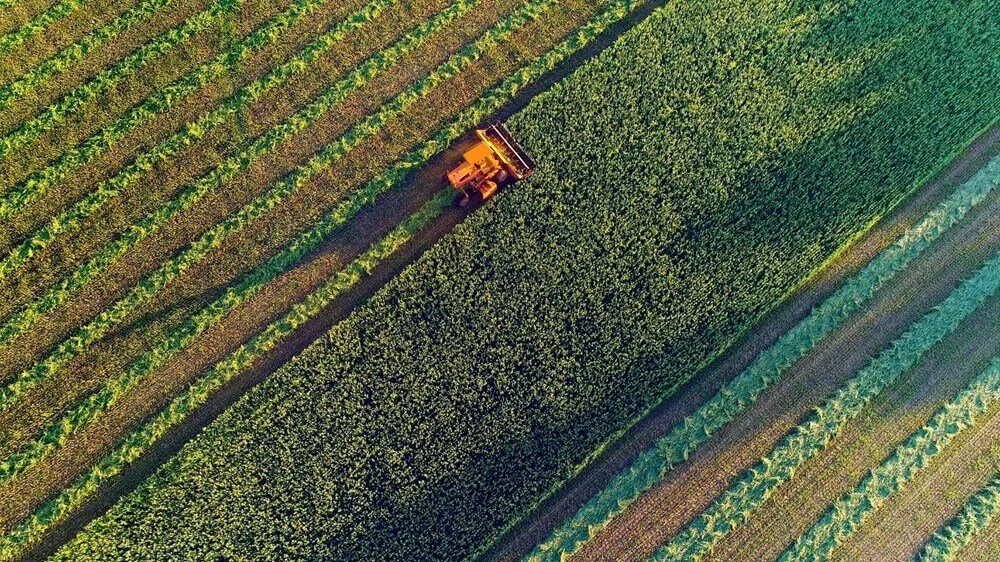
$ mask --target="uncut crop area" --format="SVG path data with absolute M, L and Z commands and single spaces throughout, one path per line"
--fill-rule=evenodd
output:
M 30 19 L 47 8 L 40 2 L 25 2 L 2 15 L 5 29 L 17 30 L 34 20 L 45 24 L 0 44 L 7 52 L 0 76 L 0 249 L 0 320 L 0 379 L 4 386 L 0 418 L 5 426 L 0 441 L 0 530 L 8 531 L 80 475 L 202 373 L 323 284 L 422 203 L 421 194 L 400 201 L 397 213 L 331 240 L 314 259 L 285 259 L 276 274 L 252 277 L 352 193 L 451 120 L 497 82 L 552 47 L 602 9 L 605 1 L 427 0 L 326 1 L 168 0 L 152 3 L 84 2 L 58 17 Z M 154 346 L 181 333 L 188 338 L 126 386 L 120 374 L 135 373 Z M 45 440 L 64 418 L 87 410 L 87 420 L 55 439 Z M 252 290 L 224 300 L 248 276 L 257 281 Z M 225 313 L 206 315 L 206 306 L 226 302 Z

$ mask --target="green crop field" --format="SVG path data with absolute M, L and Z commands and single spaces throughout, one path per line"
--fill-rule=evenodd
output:
M 1000 299 L 1000 158 L 993 144 L 1000 108 L 1000 17 L 988 0 L 699 2 L 640 0 L 7 0 L 0 5 L 0 121 L 0 465 L 0 560 L 52 556 L 57 559 L 699 560 L 956 559 L 958 551 L 982 552 L 995 526 L 1000 342 L 989 330 Z M 469 131 L 500 116 L 538 165 L 533 176 L 459 211 L 444 176 L 471 143 Z M 904 517 L 921 504 L 919 523 Z

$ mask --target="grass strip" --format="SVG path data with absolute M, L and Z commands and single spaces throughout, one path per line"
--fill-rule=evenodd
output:
M 87 164 L 111 148 L 126 135 L 232 69 L 262 48 L 278 41 L 286 30 L 330 0 L 297 0 L 283 12 L 272 18 L 230 49 L 158 91 L 128 113 L 89 138 L 78 146 L 62 154 L 57 162 L 32 174 L 8 192 L 6 196 L 12 203 L 8 216 L 64 181 L 73 171 Z M 63 224 L 68 220 L 79 219 L 79 212 L 65 212 L 61 216 L 26 239 L 0 261 L 0 281 L 39 250 L 52 243 L 55 236 L 78 224 L 74 222 Z M 219 118 L 236 112 L 230 103 L 225 103 L 219 111 L 188 125 L 140 157 L 136 162 L 152 162 L 154 158 L 169 158 L 175 151 L 199 138 L 203 131 L 220 122 Z
M 780 556 L 779 562 L 827 560 L 836 548 L 925 468 L 963 430 L 976 424 L 978 418 L 1000 398 L 1000 359 L 994 359 L 987 369 L 933 416 L 928 423 L 913 434 L 887 459 L 878 467 L 870 472 L 858 486 L 833 504 L 817 522 Z
M 99 486 L 142 455 L 170 428 L 184 420 L 190 412 L 207 400 L 212 393 L 273 347 L 264 345 L 267 336 L 255 336 L 256 345 L 246 344 L 203 376 L 146 425 L 122 440 L 116 448 L 70 486 L 40 507 L 7 534 L 0 537 L 0 559 L 11 559 L 22 549 L 35 542 L 49 529 L 60 522 L 98 490 Z M 413 171 L 419 168 L 516 96 L 519 92 L 574 53 L 588 44 L 608 27 L 626 16 L 639 3 L 619 1 L 581 27 L 554 47 L 507 76 L 500 84 L 486 93 L 427 141 L 401 158 L 391 167 L 346 199 L 308 232 L 308 238 L 326 238 L 377 196 L 396 187 Z M 336 295 L 321 289 L 306 299 L 303 310 L 315 310 L 324 308 Z M 265 331 L 285 338 L 302 320 L 275 331 L 270 327 Z
M 59 346 L 58 350 L 6 388 L 4 398 L 6 407 L 27 389 L 46 377 L 105 333 L 128 313 L 153 297 L 165 285 L 206 255 L 232 233 L 239 231 L 325 170 L 369 136 L 380 131 L 384 123 L 423 97 L 444 80 L 456 75 L 490 48 L 555 4 L 559 0 L 531 0 L 520 7 L 386 105 L 379 111 L 364 120 L 287 176 L 270 191 L 206 233 L 201 238 L 140 283 L 131 293 Z M 291 244 L 260 267 L 226 290 L 224 294 L 189 319 L 145 354 L 133 361 L 125 371 L 79 403 L 41 433 L 39 437 L 23 449 L 0 462 L 0 486 L 63 445 L 79 430 L 112 405 L 144 377 L 237 307 L 251 298 L 267 283 L 297 264 L 323 241 L 310 230 L 296 238 Z M 339 205 L 333 219 L 342 225 L 359 207 L 346 216 L 345 205 Z
M 1000 511 L 1000 473 L 998 473 L 980 490 L 969 499 L 955 516 L 932 536 L 915 558 L 915 562 L 951 562 L 956 561 L 963 548 L 967 546 L 990 525 Z
M 718 541 L 751 516 L 779 485 L 792 478 L 796 470 L 819 452 L 886 387 L 895 381 L 921 358 L 926 351 L 953 331 L 961 321 L 974 311 L 1000 288 L 1000 253 L 994 253 L 971 278 L 963 282 L 937 307 L 913 325 L 793 430 L 765 457 L 756 465 L 749 469 L 703 512 L 663 546 L 657 549 L 651 560 L 698 560 L 707 555 Z
M 658 482 L 719 430 L 752 405 L 760 394 L 780 379 L 791 366 L 837 328 L 919 255 L 987 197 L 1000 183 L 1000 155 L 985 164 L 978 172 L 874 258 L 860 271 L 757 357 L 754 362 L 704 404 L 638 457 L 629 467 L 618 474 L 601 490 L 593 496 L 525 558 L 534 562 L 562 560 L 576 552 L 637 498 Z
M 41 33 L 54 23 L 66 17 L 85 4 L 87 0 L 61 0 L 33 18 L 18 29 L 9 32 L 0 37 L 0 56 L 5 55 L 32 37 Z M 0 7 L 10 7 L 1 4 Z
M 9 318 L 0 329 L 0 345 L 5 345 L 32 327 L 39 319 L 67 300 L 86 283 L 107 269 L 133 247 L 153 234 L 174 217 L 215 191 L 263 155 L 276 149 L 283 142 L 334 107 L 339 101 L 369 81 L 385 65 L 397 62 L 399 52 L 387 50 L 365 62 L 308 106 L 257 138 L 248 148 L 227 159 L 187 186 L 175 197 L 130 227 L 71 274 L 50 287 L 42 295 Z M 95 213 L 122 191 L 135 183 L 160 160 L 170 158 L 211 128 L 224 122 L 238 111 L 305 70 L 307 65 L 329 50 L 350 32 L 363 26 L 397 0 L 376 0 L 355 14 L 339 23 L 296 56 L 237 94 L 230 100 L 144 154 L 118 175 L 102 183 L 95 191 L 48 224 L 23 243 L 0 264 L 0 273 L 23 264 L 31 255 L 52 243 L 56 236 L 78 230 L 82 219 Z M 0 390 L 0 410 L 7 396 Z M 444 17 L 451 18 L 453 11 Z
M 224 22 L 245 0 L 219 0 L 208 9 L 192 16 L 141 47 L 79 86 L 0 139 L 0 156 L 26 144 L 40 134 L 65 121 L 90 101 L 106 93 L 116 84 L 179 46 L 194 34 Z M 82 58 L 117 35 L 140 23 L 170 4 L 174 0 L 145 0 L 111 22 L 96 30 L 79 42 L 64 49 L 60 53 L 40 64 L 21 77 L 0 89 L 0 109 L 4 109 L 16 100 L 22 99 L 33 91 L 35 87 L 50 76 L 68 70 L 71 63 Z M 15 192 L 0 199 L 0 219 L 6 218 L 26 203 Z

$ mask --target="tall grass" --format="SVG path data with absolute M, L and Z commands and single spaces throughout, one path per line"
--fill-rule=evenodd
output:
M 704 404 L 643 453 L 626 469 L 617 475 L 530 553 L 526 559 L 533 561 L 557 561 L 575 553 L 638 497 L 662 479 L 715 433 L 752 405 L 761 393 L 780 379 L 791 366 L 841 325 L 920 254 L 986 198 L 1000 182 L 1000 155 L 985 164 L 978 172 L 874 258 L 859 272 L 795 326 L 759 355 L 754 362 Z
M 0 36 L 0 56 L 5 55 L 32 37 L 41 33 L 54 23 L 65 18 L 87 2 L 87 0 L 60 0 L 19 28 Z
M 817 522 L 780 556 L 779 562 L 813 561 L 827 560 L 836 548 L 932 462 L 933 458 L 946 449 L 951 440 L 966 428 L 974 426 L 979 418 L 1000 399 L 1000 358 L 993 360 L 987 369 L 933 416 L 929 422 L 912 435 L 887 459 L 868 474 L 856 488 L 834 503 Z
M 952 562 L 958 559 L 962 549 L 968 545 L 987 528 L 1000 512 L 1000 473 L 998 473 L 980 490 L 967 501 L 953 519 L 932 536 L 915 558 L 915 562 Z
M 796 470 L 818 453 L 887 386 L 894 382 L 920 359 L 926 351 L 953 331 L 962 321 L 1000 288 L 1000 252 L 989 258 L 974 275 L 965 281 L 931 312 L 914 324 L 791 432 L 769 454 L 737 480 L 701 514 L 654 553 L 653 560 L 698 560 L 710 552 L 716 543 L 753 514 L 778 486 L 792 478 Z
M 380 131 L 385 123 L 425 96 L 443 81 L 456 75 L 482 56 L 484 52 L 555 5 L 558 0 L 530 0 L 411 86 L 377 112 L 365 119 L 287 176 L 273 189 L 209 231 L 187 249 L 144 280 L 124 299 L 103 312 L 97 319 L 60 345 L 57 352 L 22 375 L 5 389 L 4 404 L 8 405 L 26 390 L 45 378 L 123 319 L 125 315 L 151 299 L 169 282 L 217 247 L 230 235 L 244 228 L 332 165 L 366 138 Z M 224 294 L 190 318 L 150 350 L 132 362 L 126 370 L 72 408 L 24 449 L 0 462 L 0 486 L 66 443 L 74 434 L 107 409 L 146 376 L 237 307 L 252 298 L 264 285 L 297 264 L 324 240 L 313 229 L 297 237 L 292 243 L 261 266 L 227 289 Z M 360 208 L 338 205 L 332 219 L 337 224 L 344 224 Z

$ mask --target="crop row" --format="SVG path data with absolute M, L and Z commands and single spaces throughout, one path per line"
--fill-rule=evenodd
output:
M 77 87 L 0 139 L 0 157 L 29 142 L 41 133 L 65 121 L 87 103 L 106 93 L 123 79 L 137 72 L 184 43 L 187 39 L 199 32 L 219 24 L 231 15 L 245 0 L 219 0 L 208 9 L 190 17 L 180 24 L 165 32 Z M 45 78 L 67 69 L 70 63 L 83 57 L 115 35 L 136 24 L 167 6 L 172 0 L 146 0 L 82 40 L 42 63 L 20 78 L 0 89 L 0 109 L 7 107 L 12 101 L 23 98 Z M 33 194 L 14 192 L 0 198 L 0 220 L 9 217 L 33 199 Z
M 395 0 L 375 0 L 316 39 L 296 55 L 257 81 L 240 90 L 226 102 L 185 127 L 139 157 L 116 176 L 101 183 L 94 192 L 51 221 L 19 246 L 0 263 L 0 273 L 7 272 L 21 265 L 37 252 L 53 243 L 57 237 L 78 230 L 81 220 L 92 215 L 130 186 L 134 185 L 161 160 L 172 158 L 212 128 L 224 123 L 239 111 L 308 69 L 309 65 L 336 45 L 350 32 L 367 24 Z M 27 330 L 45 314 L 70 298 L 79 288 L 109 267 L 129 250 L 154 233 L 175 216 L 212 193 L 259 157 L 275 149 L 297 129 L 306 126 L 323 112 L 323 108 L 332 109 L 333 105 L 314 102 L 310 106 L 263 134 L 239 154 L 226 160 L 190 184 L 171 200 L 132 226 L 72 273 L 48 289 L 45 293 L 7 320 L 0 330 L 0 345 L 4 345 Z M 336 97 L 338 89 L 346 94 L 351 88 L 359 87 L 372 76 L 365 75 L 374 71 L 382 63 L 381 59 L 371 59 L 360 68 L 367 73 L 356 71 L 328 91 L 327 98 Z
M 996 359 L 974 380 L 951 401 L 942 407 L 927 424 L 912 435 L 885 461 L 866 476 L 859 485 L 829 507 L 825 514 L 779 558 L 779 562 L 827 560 L 836 548 L 928 465 L 936 455 L 945 450 L 952 439 L 965 429 L 974 426 L 979 418 L 1000 398 L 1000 359 Z
M 915 562 L 952 562 L 957 560 L 962 549 L 971 543 L 973 539 L 983 533 L 1000 512 L 1000 474 L 997 474 L 981 489 L 968 500 L 954 517 L 932 536 L 915 558 Z
M 754 362 L 704 404 L 643 453 L 628 467 L 616 476 L 529 554 L 528 559 L 558 561 L 576 552 L 637 498 L 661 480 L 714 434 L 752 405 L 761 393 L 779 380 L 795 362 L 821 342 L 936 240 L 961 220 L 1000 183 L 1000 156 L 994 158 L 917 223 L 881 252 L 859 272 L 756 358 Z
M 0 559 L 11 557 L 65 517 L 96 491 L 99 486 L 147 451 L 152 444 L 170 428 L 184 420 L 190 412 L 206 401 L 214 391 L 233 378 L 293 333 L 295 329 L 321 310 L 346 289 L 338 279 L 349 279 L 342 273 L 297 304 L 281 319 L 270 325 L 211 369 L 151 421 L 126 438 L 94 467 L 0 540 Z M 588 44 L 608 27 L 626 16 L 638 3 L 619 2 L 578 29 L 575 33 L 523 67 L 511 73 L 498 85 L 485 94 L 426 142 L 405 155 L 362 188 L 352 193 L 311 229 L 304 239 L 324 240 L 365 206 L 382 194 L 396 187 L 413 171 L 444 150 L 474 126 L 480 123 L 534 81 Z M 416 215 L 375 246 L 375 255 L 371 251 L 355 260 L 350 267 L 360 267 L 368 272 L 382 259 L 405 242 L 403 238 L 437 215 L 440 202 L 450 200 L 451 195 L 440 195 Z
M 43 194 L 67 178 L 70 173 L 112 148 L 125 135 L 148 122 L 161 113 L 238 65 L 255 52 L 277 41 L 288 28 L 329 0 L 298 0 L 282 13 L 272 18 L 230 49 L 158 91 L 128 113 L 89 138 L 78 146 L 62 154 L 57 162 L 34 173 L 11 191 L 10 199 L 19 201 L 18 208 Z M 0 281 L 13 270 L 46 244 L 51 244 L 53 236 L 68 229 L 57 219 L 53 225 L 42 229 L 24 241 L 0 262 Z M 164 158 L 170 157 L 164 150 L 169 147 L 176 148 L 192 142 L 192 130 L 200 135 L 214 123 L 210 118 L 206 124 L 202 119 L 174 135 L 175 140 L 165 141 L 139 158 L 137 164 L 155 157 Z
M 51 25 L 69 15 L 86 2 L 86 0 L 61 0 L 36 16 L 19 28 L 11 31 L 0 37 L 0 56 L 5 55 L 31 37 L 41 33 Z
M 654 560 L 698 560 L 710 552 L 714 545 L 734 528 L 749 518 L 777 487 L 792 477 L 797 469 L 818 453 L 887 386 L 895 381 L 923 356 L 925 352 L 952 332 L 962 321 L 1000 288 L 1000 254 L 994 254 L 968 279 L 957 288 L 935 309 L 913 325 L 841 388 L 776 446 L 770 454 L 748 470 L 703 512 L 654 554 Z
M 287 176 L 272 189 L 212 229 L 142 282 L 126 297 L 105 311 L 93 322 L 60 346 L 58 351 L 7 387 L 5 397 L 7 406 L 22 392 L 44 378 L 107 331 L 126 314 L 151 299 L 168 283 L 220 245 L 222 241 L 251 224 L 253 220 L 275 207 L 367 138 L 381 130 L 385 123 L 400 114 L 442 82 L 456 75 L 515 30 L 528 23 L 555 4 L 557 0 L 529 0 L 405 91 L 330 144 Z M 323 240 L 308 231 L 257 269 L 226 290 L 224 294 L 190 318 L 148 352 L 133 361 L 125 371 L 79 403 L 42 433 L 38 438 L 21 451 L 0 462 L 0 483 L 6 482 L 66 443 L 76 432 L 113 404 L 146 375 L 158 367 L 238 306 L 251 298 L 266 284 L 298 263 Z M 343 225 L 353 214 L 337 213 L 336 220 Z M 463 1 L 459 4 L 473 5 L 476 0 Z

